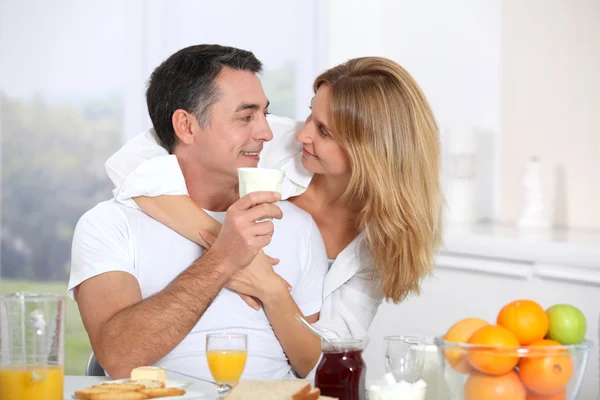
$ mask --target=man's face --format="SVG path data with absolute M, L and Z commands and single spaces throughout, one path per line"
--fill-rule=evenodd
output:
M 256 167 L 259 160 L 259 154 L 263 147 L 263 143 L 272 139 L 272 133 L 266 119 L 269 104 L 259 79 L 255 73 L 224 68 L 215 81 L 221 94 L 219 99 L 210 109 L 209 125 L 202 129 L 199 125 L 194 124 L 195 136 L 193 154 L 202 165 L 204 169 L 214 174 L 222 175 L 224 179 L 232 178 L 232 182 L 237 182 L 237 168 L 250 167 Z

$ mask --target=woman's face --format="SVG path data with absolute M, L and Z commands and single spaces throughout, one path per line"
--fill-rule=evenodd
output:
M 348 156 L 346 152 L 336 140 L 336 132 L 331 129 L 330 116 L 330 108 L 331 94 L 329 86 L 325 84 L 320 86 L 312 100 L 311 107 L 311 113 L 306 120 L 305 125 L 301 131 L 297 134 L 296 139 L 303 144 L 302 157 L 302 163 L 307 170 L 315 174 L 321 174 L 333 176 L 340 175 L 347 175 L 350 171 L 350 165 Z

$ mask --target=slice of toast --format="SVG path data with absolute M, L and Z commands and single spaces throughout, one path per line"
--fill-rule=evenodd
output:
M 139 380 L 135 380 L 129 381 L 129 384 L 134 384 L 143 385 L 145 389 L 161 388 L 165 388 L 165 384 L 160 381 L 154 380 L 143 379 Z
M 94 387 L 97 387 L 109 390 L 134 391 L 139 391 L 145 388 L 145 386 L 141 384 L 129 383 L 104 383 L 102 384 Z
M 74 395 L 76 399 L 86 400 L 90 400 L 92 395 L 100 393 L 104 393 L 109 392 L 109 389 L 105 388 L 100 388 L 96 386 L 94 387 L 86 388 L 75 392 Z
M 185 390 L 177 388 L 148 388 L 141 391 L 144 395 L 148 396 L 147 398 L 151 399 L 158 398 L 173 396 L 180 396 L 185 394 L 186 392 Z
M 138 391 L 128 391 L 112 390 L 107 392 L 93 394 L 90 398 L 90 400 L 145 400 L 149 398 L 148 396 Z
M 312 389 L 309 382 L 300 380 L 261 381 L 243 380 L 233 387 L 226 397 L 227 400 L 308 400 L 307 396 L 309 395 Z

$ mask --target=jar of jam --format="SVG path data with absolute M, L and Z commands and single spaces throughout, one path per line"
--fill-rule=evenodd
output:
M 366 365 L 362 357 L 363 345 L 362 341 L 358 340 L 331 340 L 330 342 L 322 341 L 322 358 L 316 370 L 315 381 L 315 386 L 320 389 L 322 395 L 338 398 L 340 400 L 366 400 L 366 390 L 365 386 L 366 370 Z

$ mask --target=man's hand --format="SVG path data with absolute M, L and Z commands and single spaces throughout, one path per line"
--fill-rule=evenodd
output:
M 281 282 L 284 284 L 288 291 L 292 290 L 291 285 L 280 276 L 273 270 L 272 266 L 278 264 L 280 260 L 267 256 L 262 250 L 249 265 L 235 274 L 228 282 L 225 286 L 237 292 L 240 296 L 248 305 L 256 310 L 260 310 L 260 304 L 258 300 L 265 297 L 271 290 L 275 290 Z M 217 239 L 209 232 L 203 230 L 200 234 L 207 244 L 207 248 L 211 248 Z
M 236 271 L 248 266 L 262 248 L 269 244 L 275 227 L 271 221 L 255 222 L 267 218 L 281 219 L 283 215 L 281 209 L 273 203 L 280 199 L 279 193 L 273 192 L 254 192 L 248 194 L 230 206 L 221 230 L 210 250 L 213 254 L 217 254 Z

